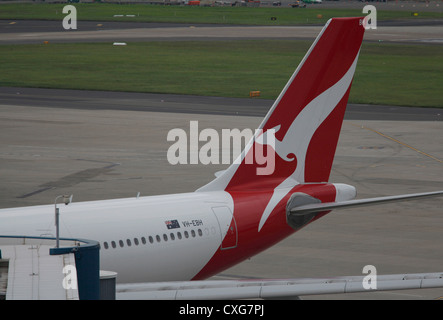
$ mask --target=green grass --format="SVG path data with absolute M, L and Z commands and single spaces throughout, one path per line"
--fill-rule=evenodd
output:
M 351 102 L 360 103 L 414 106 L 443 107 L 443 96 L 441 88 L 443 87 L 443 46 L 404 45 L 386 44 L 363 44 L 350 97 Z
M 330 17 L 362 16 L 362 9 L 325 9 L 320 6 L 314 5 L 307 8 L 271 7 L 250 8 L 244 7 L 205 7 L 183 6 L 163 6 L 139 4 L 135 5 L 123 5 L 99 3 L 92 4 L 74 4 L 77 9 L 78 20 L 113 21 L 173 22 L 186 23 L 212 23 L 258 25 L 282 25 L 309 24 L 324 24 Z M 0 8 L 0 19 L 29 19 L 62 20 L 64 16 L 61 9 L 67 4 L 3 4 Z M 443 12 L 420 12 L 418 17 L 412 17 L 410 11 L 377 10 L 377 17 L 379 21 L 384 20 L 428 18 L 443 18 Z M 113 15 L 135 15 L 135 17 L 123 17 L 117 18 Z M 271 20 L 271 17 L 276 17 L 276 20 Z
M 36 87 L 169 93 L 237 97 L 248 97 L 249 91 L 260 90 L 263 98 L 275 99 L 312 43 L 308 41 L 265 40 L 251 41 L 201 41 L 130 43 L 126 46 L 113 46 L 109 43 L 17 45 L 0 45 L 0 86 Z M 437 107 L 443 107 L 442 90 L 443 84 L 443 46 L 381 44 L 363 44 L 349 102 L 376 104 Z

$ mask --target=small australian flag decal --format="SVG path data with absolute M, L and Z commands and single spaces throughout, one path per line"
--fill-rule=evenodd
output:
M 171 229 L 180 228 L 180 226 L 178 220 L 167 220 L 169 221 L 165 221 L 165 223 L 168 229 Z

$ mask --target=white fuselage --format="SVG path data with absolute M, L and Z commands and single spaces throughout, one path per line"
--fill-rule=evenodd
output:
M 183 280 L 191 280 L 205 265 L 211 258 L 219 247 L 232 219 L 233 205 L 231 196 L 226 192 L 202 192 L 110 200 L 73 203 L 68 205 L 58 204 L 60 215 L 60 237 L 88 239 L 99 241 L 101 246 L 100 255 L 100 269 L 118 272 L 118 282 L 137 282 Z M 55 220 L 55 205 L 40 206 L 5 209 L 0 210 L 0 235 L 18 235 L 56 237 Z M 215 214 L 213 208 L 224 208 L 224 214 Z

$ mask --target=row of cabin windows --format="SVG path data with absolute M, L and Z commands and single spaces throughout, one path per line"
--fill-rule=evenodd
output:
M 133 244 L 137 246 L 141 243 L 144 245 L 148 243 L 148 242 L 152 244 L 155 242 L 160 243 L 163 239 L 166 243 L 169 239 L 173 241 L 177 239 L 179 240 L 183 239 L 182 233 L 177 231 L 177 234 L 173 233 L 170 233 L 169 236 L 167 234 L 163 234 L 163 237 L 156 235 L 155 238 L 153 236 L 149 236 L 148 239 L 141 237 L 140 240 L 138 238 L 134 238 L 131 242 L 131 239 L 126 239 L 126 241 L 122 240 L 117 241 L 111 241 L 110 243 L 106 242 L 103 243 L 105 249 L 111 248 L 124 247 L 126 244 L 129 248 Z M 195 230 L 191 230 L 190 233 L 188 231 L 184 231 L 184 238 L 188 239 L 191 235 L 194 239 L 197 235 Z M 204 234 L 201 229 L 198 229 L 197 232 L 200 237 Z

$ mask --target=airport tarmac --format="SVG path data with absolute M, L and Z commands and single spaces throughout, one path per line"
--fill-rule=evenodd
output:
M 35 91 L 32 99 L 24 93 L 0 101 L 0 208 L 53 203 L 58 194 L 73 194 L 74 202 L 112 198 L 141 196 L 192 191 L 213 179 L 214 172 L 224 169 L 227 165 L 170 165 L 167 160 L 167 152 L 172 143 L 167 141 L 167 133 L 173 128 L 182 128 L 188 133 L 190 120 L 198 120 L 199 128 L 230 129 L 256 128 L 262 120 L 262 116 L 199 113 L 177 110 L 171 96 L 156 102 L 163 108 L 171 107 L 171 112 L 124 110 L 125 105 L 137 105 L 140 98 L 139 94 L 120 93 L 110 93 L 110 97 L 83 98 L 79 91 L 77 104 L 84 107 L 76 107 L 65 90 L 54 90 L 50 96 L 45 90 L 39 98 Z M 216 279 L 239 278 L 283 278 L 326 277 L 360 275 L 365 264 L 375 266 L 378 274 L 435 272 L 443 271 L 443 257 L 440 249 L 443 244 L 443 198 L 425 200 L 333 212 L 303 229 L 269 250 L 222 273 Z M 369 116 L 371 109 L 367 107 L 366 112 L 344 120 L 330 181 L 351 184 L 357 188 L 359 198 L 443 190 L 443 145 L 441 137 L 443 122 L 437 113 L 418 121 L 401 119 L 402 110 L 408 113 L 406 108 L 390 113 L 390 120 L 374 120 Z M 435 299 L 443 296 L 443 289 L 420 290 L 304 297 L 310 299 Z M 205 101 L 194 98 L 208 109 L 213 105 L 234 105 L 242 102 L 221 98 Z M 182 99 L 190 108 L 193 97 L 187 96 Z M 105 108 L 109 105 L 121 104 L 121 108 Z M 259 100 L 245 99 L 251 105 Z M 374 108 L 372 113 L 381 113 L 380 109 Z M 154 98 L 148 103 L 155 104 Z

